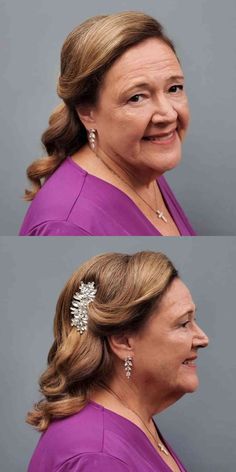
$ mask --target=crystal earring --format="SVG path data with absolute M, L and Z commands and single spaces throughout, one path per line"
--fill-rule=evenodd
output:
M 132 362 L 132 357 L 129 356 L 125 358 L 124 364 L 125 374 L 128 380 L 129 379 L 130 379 L 132 371 L 133 361 Z
M 88 137 L 89 143 L 92 150 L 96 149 L 95 148 L 96 142 L 96 130 L 92 128 L 90 130 L 89 128 Z

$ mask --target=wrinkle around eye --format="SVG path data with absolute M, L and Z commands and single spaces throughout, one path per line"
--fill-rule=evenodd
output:
M 131 97 L 128 99 L 129 104 L 130 103 L 141 103 L 144 99 L 145 98 L 143 94 L 136 93 L 138 94 L 135 94 Z M 131 100 L 134 99 L 136 97 L 140 97 L 142 99 L 140 100 Z
M 181 323 L 180 327 L 185 328 L 187 328 L 187 326 L 190 322 L 191 324 L 191 320 L 189 320 L 183 323 Z
M 180 93 L 184 91 L 184 85 L 182 84 L 176 84 L 172 86 L 169 89 L 169 93 L 173 93 L 174 95 Z M 174 92 L 173 90 L 170 90 L 174 88 L 178 89 Z

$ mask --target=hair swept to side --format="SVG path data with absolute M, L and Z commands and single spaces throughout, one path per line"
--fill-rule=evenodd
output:
M 158 303 L 174 278 L 178 277 L 178 272 L 165 254 L 157 252 L 142 251 L 132 255 L 116 253 L 108 253 L 96 256 L 82 265 L 71 276 L 60 295 L 57 303 L 54 321 L 54 341 L 48 355 L 48 367 L 41 376 L 39 382 L 42 398 L 27 415 L 27 422 L 41 431 L 45 430 L 53 419 L 70 415 L 79 411 L 85 406 L 89 399 L 92 389 L 106 384 L 112 379 L 114 358 L 108 342 L 108 336 L 120 333 L 133 333 L 142 329 L 152 313 L 154 307 L 158 309 Z M 74 294 L 78 290 L 82 279 L 84 283 L 94 282 L 97 290 L 95 300 L 89 304 L 89 313 L 88 330 L 81 335 L 71 324 L 70 304 Z
M 129 48 L 148 38 L 156 37 L 164 42 L 176 53 L 173 42 L 167 37 L 162 26 L 157 20 L 142 12 L 134 11 L 128 11 L 107 15 L 103 15 L 90 18 L 74 29 L 68 36 L 63 45 L 61 53 L 61 68 L 57 88 L 57 92 L 62 101 L 53 112 L 49 119 L 49 126 L 42 135 L 41 141 L 48 156 L 35 161 L 27 168 L 27 175 L 32 185 L 32 190 L 25 190 L 25 200 L 32 200 L 45 180 L 53 173 L 66 157 L 75 153 L 87 142 L 87 131 L 79 118 L 76 108 L 81 105 L 95 105 L 103 77 L 112 64 Z

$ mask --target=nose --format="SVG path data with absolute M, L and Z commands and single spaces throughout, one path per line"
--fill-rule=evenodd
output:
M 195 323 L 195 331 L 193 339 L 193 344 L 195 348 L 203 348 L 207 347 L 209 343 L 209 339 L 205 332 Z
M 158 124 L 164 121 L 173 122 L 177 121 L 178 114 L 176 110 L 174 108 L 169 98 L 163 93 L 157 96 L 155 102 L 155 107 L 153 112 L 152 119 L 153 124 Z

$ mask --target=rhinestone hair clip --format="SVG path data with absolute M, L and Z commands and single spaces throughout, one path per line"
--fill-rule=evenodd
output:
M 81 280 L 79 291 L 74 294 L 72 300 L 70 308 L 71 314 L 73 317 L 71 320 L 71 326 L 75 326 L 81 335 L 87 330 L 88 322 L 88 306 L 90 302 L 94 300 L 97 290 L 94 285 L 94 282 L 85 283 Z

